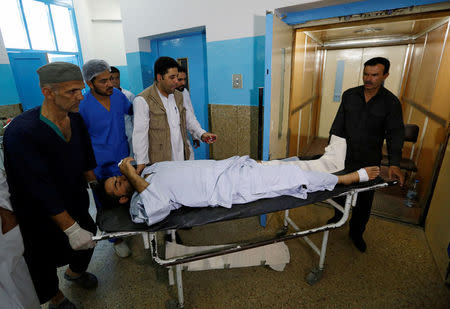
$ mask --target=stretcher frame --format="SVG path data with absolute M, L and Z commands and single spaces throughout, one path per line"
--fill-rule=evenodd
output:
M 384 182 L 361 188 L 353 188 L 345 192 L 332 196 L 333 198 L 339 196 L 347 196 L 344 207 L 335 202 L 330 198 L 326 199 L 327 203 L 342 212 L 342 218 L 337 222 L 305 230 L 301 230 L 289 216 L 289 209 L 285 210 L 284 221 L 283 225 L 274 238 L 252 242 L 246 242 L 228 245 L 222 247 L 166 259 L 160 257 L 158 251 L 158 244 L 157 231 L 138 231 L 103 233 L 93 237 L 94 242 L 107 239 L 127 237 L 137 235 L 142 235 L 145 250 L 149 248 L 153 260 L 160 266 L 168 268 L 169 282 L 171 286 L 175 284 L 174 273 L 176 277 L 178 301 L 175 305 L 179 308 L 184 308 L 184 300 L 182 274 L 183 264 L 191 262 L 242 251 L 254 248 L 298 238 L 302 238 L 312 249 L 319 257 L 319 263 L 317 267 L 313 267 L 306 277 L 308 284 L 313 285 L 322 278 L 329 235 L 329 231 L 343 226 L 348 219 L 351 207 L 355 206 L 359 192 L 373 190 L 396 184 L 396 181 Z M 323 232 L 322 241 L 319 248 L 307 235 Z M 172 241 L 176 243 L 175 229 L 169 229 Z M 288 234 L 289 225 L 293 228 L 294 232 Z M 261 265 L 266 264 L 262 260 Z

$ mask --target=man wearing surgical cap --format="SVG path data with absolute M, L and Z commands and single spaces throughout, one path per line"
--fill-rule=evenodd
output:
M 10 200 L 21 230 L 25 249 L 24 254 L 40 303 L 50 301 L 49 308 L 77 308 L 74 304 L 66 298 L 59 288 L 57 267 L 70 264 L 64 275 L 65 279 L 86 289 L 96 288 L 98 283 L 97 278 L 86 271 L 92 256 L 95 244 L 91 238 L 96 232 L 96 226 L 89 213 L 89 198 L 86 188 L 88 179 L 94 178 L 93 170 L 96 166 L 95 159 L 88 132 L 83 120 L 78 112 L 84 84 L 80 69 L 76 65 L 62 62 L 55 62 L 40 67 L 37 71 L 44 100 L 42 104 L 19 115 L 9 124 L 4 135 L 4 146 L 5 166 L 10 193 Z
M 114 176 L 121 175 L 117 164 L 125 157 L 129 156 L 130 151 L 125 128 L 124 115 L 128 114 L 132 114 L 132 104 L 120 90 L 113 88 L 111 77 L 110 66 L 105 60 L 94 59 L 87 62 L 83 65 L 83 72 L 84 78 L 90 89 L 80 104 L 80 113 L 84 120 L 91 138 L 92 144 L 94 150 L 97 166 L 94 170 L 95 175 L 98 180 L 102 180 Z M 130 256 L 131 252 L 126 243 L 119 239 L 114 240 L 114 250 L 119 257 L 125 257 Z
M 111 81 L 111 74 L 109 64 L 103 60 L 94 59 L 85 63 L 83 67 L 83 73 L 85 80 L 91 90 L 86 93 L 85 97 L 80 104 L 80 112 L 85 122 L 90 134 L 97 163 L 97 167 L 94 172 L 98 180 L 113 176 L 120 175 L 118 164 L 120 160 L 129 155 L 129 148 L 124 125 L 124 115 L 132 113 L 132 107 L 131 103 L 122 92 L 114 88 Z

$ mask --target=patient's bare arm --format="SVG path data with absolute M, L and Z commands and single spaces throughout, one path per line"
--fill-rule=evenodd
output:
M 96 181 L 97 180 L 93 170 L 89 170 L 84 172 L 84 176 L 86 180 L 88 183 L 92 181 Z
M 358 171 L 347 174 L 338 176 L 338 184 L 343 184 L 347 185 L 359 182 L 360 178 L 358 172 L 356 172 Z M 380 173 L 380 168 L 377 166 L 374 166 L 370 167 L 366 167 L 364 168 L 368 176 L 369 180 L 372 180 L 376 178 Z
M 16 226 L 18 223 L 16 218 L 12 211 L 9 210 L 4 208 L 0 205 L 0 212 L 1 224 L 0 222 L 2 234 L 5 234 Z
M 125 175 L 130 183 L 138 193 L 139 193 L 143 192 L 148 186 L 150 184 L 146 182 L 144 178 L 143 178 L 138 174 L 136 169 L 131 165 L 131 162 L 135 160 L 134 159 L 130 157 L 128 157 L 124 159 L 123 158 L 122 162 L 119 167 L 122 174 Z

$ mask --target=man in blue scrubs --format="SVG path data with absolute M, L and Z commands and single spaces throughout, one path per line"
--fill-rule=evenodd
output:
M 42 105 L 27 111 L 16 117 L 8 126 L 4 135 L 4 157 L 12 207 L 18 220 L 24 243 L 24 254 L 40 303 L 50 301 L 49 308 L 77 308 L 74 304 L 66 298 L 59 288 L 57 268 L 68 264 L 64 277 L 89 290 L 97 287 L 98 281 L 94 275 L 86 272 L 95 246 L 92 237 L 96 232 L 96 226 L 88 211 L 89 207 L 89 198 L 87 190 L 87 180 L 94 179 L 93 170 L 96 164 L 89 136 L 82 118 L 78 113 L 79 103 L 83 98 L 82 91 L 84 84 L 80 69 L 71 63 L 55 62 L 45 65 L 37 70 L 44 99 Z
M 90 89 L 86 94 L 84 99 L 80 104 L 80 113 L 84 120 L 88 129 L 97 162 L 97 167 L 93 170 L 98 180 L 121 174 L 117 165 L 122 158 L 129 156 L 129 149 L 124 122 L 124 114 L 132 114 L 132 107 L 131 103 L 121 91 L 112 87 L 110 67 L 106 61 L 94 59 L 85 63 L 83 67 L 83 76 Z
M 132 113 L 132 104 L 120 90 L 113 88 L 109 63 L 103 60 L 94 59 L 85 63 L 82 70 L 84 78 L 90 88 L 90 90 L 80 104 L 80 113 L 84 120 L 89 133 L 97 162 L 97 167 L 93 170 L 98 181 L 113 176 L 121 175 L 118 165 L 119 161 L 124 157 L 129 156 L 130 151 L 125 129 L 124 115 Z M 130 255 L 131 251 L 122 239 L 116 239 L 114 242 L 114 250 L 119 257 L 126 257 Z

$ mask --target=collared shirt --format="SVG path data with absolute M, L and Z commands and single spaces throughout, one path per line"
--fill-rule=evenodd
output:
M 366 104 L 364 93 L 364 86 L 359 86 L 345 91 L 342 96 L 342 101 L 329 133 L 347 139 L 346 169 L 352 170 L 371 165 L 379 165 L 382 158 L 381 152 L 384 140 L 386 138 L 390 164 L 398 166 L 401 158 L 404 135 L 404 129 L 401 104 L 395 95 L 382 86 L 374 97 L 372 97 Z
M 133 146 L 133 150 L 135 154 L 135 159 L 138 164 L 145 164 L 149 163 L 148 152 L 149 145 L 148 134 L 150 119 L 148 104 L 143 97 L 139 96 L 133 101 L 134 115 Z M 176 105 L 175 99 L 173 94 L 171 94 L 166 98 L 158 91 L 158 93 L 163 103 L 166 113 L 170 129 L 172 150 L 172 161 L 180 161 L 184 160 L 184 150 L 183 141 L 180 128 L 180 118 L 179 111 Z M 186 108 L 186 125 L 189 132 L 190 128 L 189 124 L 196 120 L 192 110 Z M 194 138 L 200 138 L 205 131 L 192 126 Z
M 159 222 L 169 215 L 171 211 L 183 206 L 196 207 L 219 206 L 229 208 L 234 204 L 242 204 L 260 199 L 288 195 L 299 198 L 306 199 L 308 193 L 323 190 L 333 190 L 338 178 L 334 175 L 320 172 L 306 171 L 290 165 L 266 166 L 258 163 L 247 156 L 241 157 L 236 156 L 228 159 L 219 161 L 211 160 L 181 161 L 176 162 L 170 161 L 156 163 L 144 169 L 142 175 L 150 175 L 145 179 L 149 184 L 143 192 L 134 194 L 131 201 L 130 212 L 132 220 L 137 223 L 145 222 L 149 225 Z

